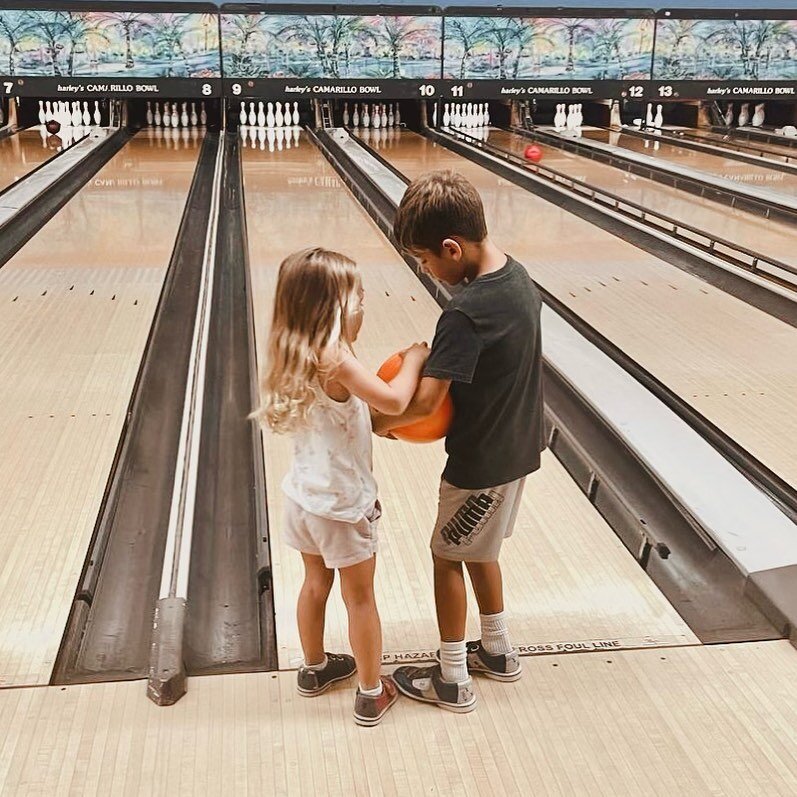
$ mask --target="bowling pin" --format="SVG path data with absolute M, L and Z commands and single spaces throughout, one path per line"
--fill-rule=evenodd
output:
M 344 103 L 343 118 L 342 116 L 344 126 L 347 127 L 349 126 L 349 120 L 350 122 L 348 103 Z
M 355 103 L 353 112 L 352 121 L 354 128 L 358 128 L 360 124 L 360 117 L 359 112 L 358 105 L 359 104 Z
M 172 128 L 178 128 L 180 120 L 178 112 L 178 104 L 175 102 L 172 103 L 171 118 L 171 124 Z
M 372 125 L 374 129 L 379 129 L 381 125 L 381 121 L 380 110 L 377 104 L 374 108 L 372 118 Z
M 388 124 L 388 116 L 386 108 L 386 104 L 383 104 L 382 107 L 382 119 L 381 117 L 382 128 L 386 128 Z
M 153 125 L 154 117 L 150 101 L 147 102 L 146 117 L 146 121 L 148 126 Z
M 248 121 L 250 125 L 254 127 L 256 124 L 256 117 L 255 106 L 254 102 L 250 102 L 249 106 Z
M 200 113 L 199 117 L 200 123 L 203 127 L 207 124 L 207 114 L 204 101 L 202 101 L 201 104 Z
M 196 127 L 198 120 L 195 104 L 195 102 L 191 102 L 191 107 L 190 122 L 192 127 Z
M 281 103 L 277 102 L 276 105 L 275 119 L 275 123 L 278 128 L 283 126 L 284 118 Z M 279 144 L 279 138 L 278 140 L 278 147 L 281 151 L 282 147 Z
M 450 106 L 449 102 L 444 104 L 443 123 L 444 127 L 448 127 L 451 122 Z
M 84 126 L 89 126 L 91 123 L 91 116 L 89 112 L 88 103 L 84 101 L 83 108 L 82 121 Z
M 180 122 L 183 128 L 187 127 L 189 120 L 187 109 L 187 102 L 182 102 L 182 110 L 180 118 Z
M 165 102 L 164 105 L 162 119 L 163 128 L 167 128 L 171 126 L 171 120 L 170 107 L 168 102 Z
M 266 121 L 266 116 L 264 108 L 264 103 L 261 101 L 258 102 L 258 107 L 257 122 L 259 127 L 265 127 Z
M 272 128 L 275 124 L 275 118 L 272 101 L 267 103 L 266 121 L 267 127 Z
M 729 103 L 727 107 L 726 112 L 724 116 L 725 125 L 729 127 L 733 124 L 733 103 Z
M 653 108 L 652 103 L 647 103 L 645 122 L 646 127 L 653 127 Z
M 394 126 L 395 119 L 394 110 L 394 105 L 395 104 L 391 103 L 389 108 L 388 119 L 388 126 L 393 129 Z M 434 108 L 434 125 L 437 126 L 437 113 L 438 105 L 439 104 L 435 103 Z
M 48 99 L 45 105 L 45 123 L 50 120 L 54 118 L 51 103 Z
M 44 103 L 43 99 L 38 101 L 39 106 L 38 115 L 39 124 L 44 125 L 47 121 L 44 108 Z
M 294 126 L 299 126 L 300 122 L 300 116 L 298 106 L 298 101 L 294 101 L 293 106 L 293 113 L 292 120 Z
M 368 111 L 368 106 L 365 104 L 363 104 L 363 108 L 362 121 L 363 127 L 367 128 L 370 127 L 370 115 Z
M 760 103 L 755 106 L 755 111 L 753 115 L 752 122 L 752 126 L 756 127 L 760 127 L 763 125 L 765 116 L 765 108 L 764 103 Z
M 400 127 L 401 123 L 400 107 L 400 103 L 397 101 L 394 115 L 395 125 L 396 127 Z
M 737 122 L 738 126 L 742 127 L 747 126 L 750 120 L 749 103 L 743 103 L 741 107 Z
M 247 124 L 247 116 L 245 106 L 245 102 L 242 101 L 241 104 L 239 116 L 239 123 L 242 127 Z
M 80 126 L 82 119 L 82 115 L 80 109 L 79 102 L 75 101 L 73 103 L 72 118 L 72 122 L 73 126 Z
M 153 116 L 153 120 L 156 127 L 161 125 L 161 115 L 159 103 L 156 102 Z M 97 113 L 96 104 L 95 105 L 95 124 L 96 122 Z
M 432 126 L 436 128 L 438 121 L 438 104 L 436 101 L 433 106 L 432 115 Z M 390 112 L 388 117 L 389 125 L 392 129 L 393 125 L 393 116 L 392 103 L 390 107 Z
M 660 130 L 663 125 L 663 106 L 660 104 L 658 104 L 656 114 L 654 118 L 654 127 Z

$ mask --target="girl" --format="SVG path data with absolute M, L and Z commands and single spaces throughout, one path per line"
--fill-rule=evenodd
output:
M 405 351 L 401 372 L 387 384 L 358 363 L 352 349 L 363 321 L 363 290 L 356 264 L 344 255 L 314 247 L 288 256 L 280 265 L 268 349 L 268 359 L 262 383 L 262 407 L 254 415 L 276 432 L 294 434 L 294 459 L 282 485 L 286 495 L 285 542 L 301 552 L 306 572 L 296 611 L 305 664 L 298 671 L 298 691 L 304 696 L 315 696 L 357 671 L 359 680 L 354 712 L 355 723 L 375 726 L 398 697 L 391 679 L 380 676 L 381 630 L 373 589 L 378 519 L 381 513 L 373 474 L 370 407 L 383 414 L 401 414 L 410 403 L 429 351 L 426 344 L 415 344 Z M 325 653 L 323 642 L 326 604 L 336 569 L 340 571 L 341 589 L 348 615 L 349 639 L 354 655 Z

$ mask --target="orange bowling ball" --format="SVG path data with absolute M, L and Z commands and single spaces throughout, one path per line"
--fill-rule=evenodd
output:
M 429 417 L 411 424 L 393 429 L 391 433 L 398 439 L 409 442 L 422 443 L 436 441 L 446 436 L 452 422 L 454 409 L 451 397 L 448 393 L 437 411 Z M 384 381 L 389 382 L 397 375 L 401 367 L 403 359 L 401 355 L 397 353 L 386 360 L 379 369 L 377 375 Z
M 524 151 L 524 157 L 528 160 L 537 163 L 542 159 L 543 153 L 541 148 L 535 144 L 531 144 L 526 147 Z

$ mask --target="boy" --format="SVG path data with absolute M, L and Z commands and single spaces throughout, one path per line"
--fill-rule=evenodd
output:
M 432 414 L 450 389 L 455 409 L 454 421 L 446 439 L 447 462 L 441 480 L 438 514 L 431 543 L 433 557 L 435 600 L 441 640 L 438 665 L 426 667 L 399 666 L 393 678 L 400 691 L 409 697 L 463 713 L 473 710 L 476 701 L 469 672 L 509 682 L 522 675 L 518 651 L 511 646 L 504 610 L 501 570 L 498 561 L 503 538 L 510 536 L 520 503 L 525 476 L 539 468 L 543 439 L 540 295 L 524 267 L 503 253 L 488 238 L 482 202 L 475 188 L 462 176 L 452 172 L 432 172 L 409 185 L 394 220 L 394 234 L 400 246 L 417 259 L 425 272 L 450 285 L 463 285 L 447 305 L 438 322 L 432 350 L 412 402 L 402 416 L 373 416 L 375 432 L 387 436 L 391 429 Z M 478 602 L 481 621 L 481 640 L 465 643 L 467 603 L 462 563 L 467 568 Z

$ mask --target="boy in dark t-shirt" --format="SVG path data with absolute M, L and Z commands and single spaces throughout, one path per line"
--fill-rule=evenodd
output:
M 405 193 L 394 221 L 394 234 L 400 246 L 417 259 L 424 270 L 448 285 L 463 285 L 441 314 L 424 374 L 411 404 L 403 416 L 374 416 L 374 430 L 380 434 L 433 413 L 450 390 L 454 405 L 454 419 L 446 439 L 447 461 L 441 481 L 438 514 L 432 539 L 436 607 L 441 640 L 438 664 L 431 667 L 399 667 L 393 675 L 397 686 L 407 696 L 463 713 L 476 707 L 470 672 L 505 681 L 517 680 L 522 672 L 517 650 L 511 646 L 504 612 L 502 578 L 498 559 L 503 539 L 511 535 L 522 494 L 525 476 L 539 468 L 543 439 L 540 315 L 541 297 L 525 269 L 489 241 L 481 200 L 475 188 L 462 176 L 451 172 L 432 172 L 413 182 Z M 467 602 L 462 562 L 466 566 L 477 597 L 481 621 L 481 640 L 465 643 Z

